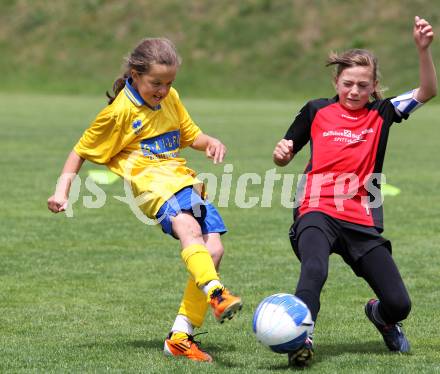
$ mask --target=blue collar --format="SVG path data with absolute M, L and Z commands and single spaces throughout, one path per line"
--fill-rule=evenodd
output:
M 146 106 L 152 110 L 154 111 L 157 110 L 161 109 L 161 105 L 159 103 L 156 107 L 152 107 L 147 103 L 146 103 L 137 90 L 131 85 L 132 83 L 132 79 L 131 77 L 126 79 L 125 84 L 124 91 L 127 97 L 137 106 L 142 106 L 142 105 Z

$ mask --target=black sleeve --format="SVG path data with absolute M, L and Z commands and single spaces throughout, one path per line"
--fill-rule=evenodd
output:
M 311 103 L 309 102 L 304 106 L 303 106 L 284 136 L 284 139 L 289 140 L 293 140 L 293 148 L 294 154 L 298 153 L 303 147 L 303 146 L 307 144 L 310 139 L 311 133 L 311 125 L 312 121 L 311 114 Z
M 389 98 L 385 100 L 391 109 L 393 113 L 393 123 L 399 123 L 403 121 L 401 120 L 406 120 L 409 118 L 409 114 L 407 113 L 403 113 L 397 110 L 391 101 L 392 98 Z
M 394 123 L 400 123 L 404 120 L 408 119 L 409 115 L 404 113 L 398 114 L 394 106 L 391 101 L 392 97 L 384 99 L 373 102 L 373 105 L 376 106 L 379 113 L 382 118 L 384 118 L 384 123 L 390 126 Z

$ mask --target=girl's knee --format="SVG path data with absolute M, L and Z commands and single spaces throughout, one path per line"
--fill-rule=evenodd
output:
M 411 310 L 411 301 L 409 297 L 409 296 L 399 301 L 398 307 L 399 315 L 399 316 L 398 320 L 400 321 L 406 319 L 408 316 Z
M 217 269 L 218 269 L 219 266 L 224 253 L 224 248 L 222 243 L 219 237 L 209 237 L 207 240 L 205 237 L 205 240 L 206 246 L 210 254 Z
M 306 259 L 308 260 L 302 262 L 301 271 L 301 275 L 306 277 L 311 280 L 316 281 L 323 283 L 327 280 L 328 274 L 328 265 L 323 261 L 319 258 L 312 258 L 314 257 Z
M 402 294 L 398 296 L 394 297 L 389 300 L 387 300 L 386 305 L 387 312 L 392 318 L 395 322 L 401 321 L 407 318 L 411 310 L 411 301 L 408 295 L 403 296 Z
M 213 244 L 215 245 L 210 245 L 209 248 L 208 247 L 210 253 L 213 258 L 220 258 L 223 256 L 224 252 L 224 248 L 221 242 L 217 243 Z
M 203 242 L 202 234 L 200 225 L 197 221 L 191 214 L 187 213 L 181 213 L 176 216 L 171 218 L 173 232 L 177 238 L 181 240 L 181 241 L 194 240 Z

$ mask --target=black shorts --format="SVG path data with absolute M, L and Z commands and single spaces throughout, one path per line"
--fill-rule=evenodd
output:
M 289 231 L 289 235 L 292 247 L 297 257 L 301 262 L 300 252 L 297 245 L 301 233 L 308 227 L 315 227 L 322 231 L 327 238 L 331 249 L 331 253 L 336 253 L 340 255 L 348 265 L 353 267 L 358 260 L 371 250 L 380 245 L 385 245 L 389 252 L 392 252 L 391 242 L 382 236 L 375 227 L 365 226 L 337 219 L 321 212 L 309 212 L 297 219 L 291 227 Z

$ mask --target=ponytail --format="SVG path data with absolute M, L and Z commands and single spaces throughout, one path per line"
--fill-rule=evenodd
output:
M 124 73 L 124 75 L 120 77 L 115 80 L 112 87 L 113 95 L 110 94 L 109 91 L 106 91 L 106 95 L 108 99 L 108 105 L 112 104 L 119 92 L 123 90 L 125 86 L 126 79 L 128 79 L 129 75 L 128 73 Z

